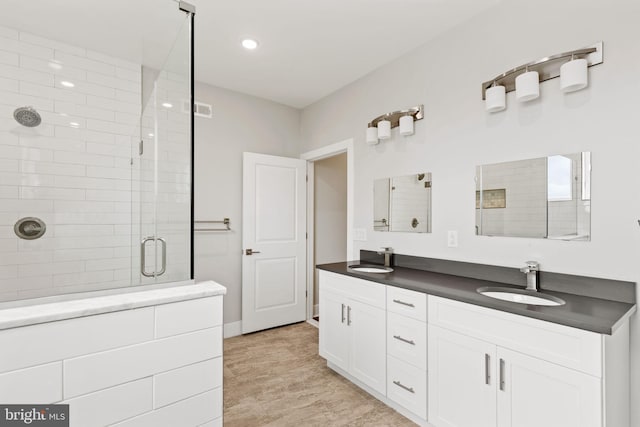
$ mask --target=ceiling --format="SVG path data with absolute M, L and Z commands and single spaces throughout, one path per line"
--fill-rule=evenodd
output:
M 297 108 L 302 108 L 326 96 L 501 1 L 497 0 L 313 0 L 190 0 L 196 7 L 196 79 L 209 84 L 260 97 Z M 46 37 L 110 54 L 157 67 L 163 63 L 184 22 L 184 15 L 178 11 L 174 0 L 57 0 L 3 0 L 4 11 L 0 17 L 0 24 Z M 246 51 L 239 45 L 243 37 L 253 37 L 261 43 L 255 51 Z

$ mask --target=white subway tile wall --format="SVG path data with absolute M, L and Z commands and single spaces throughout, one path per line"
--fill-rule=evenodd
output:
M 506 195 L 506 208 L 482 209 L 482 235 L 515 235 L 525 237 L 547 237 L 547 189 L 546 158 L 530 159 L 525 168 L 521 162 L 509 162 L 492 166 L 491 175 L 483 174 L 483 189 L 505 189 Z M 480 210 L 476 208 L 476 224 L 480 224 Z
M 112 425 L 135 426 L 197 426 L 216 421 L 213 425 L 222 425 L 223 348 L 222 327 L 222 295 L 158 305 L 9 329 L 0 331 L 0 402 L 9 403 L 65 403 L 70 405 L 70 427 L 84 427 Z M 209 309 L 206 316 L 197 316 L 195 319 L 182 315 L 195 307 Z
M 0 301 L 127 286 L 142 283 L 139 272 L 139 246 L 142 233 L 164 237 L 167 241 L 168 269 L 161 281 L 189 279 L 190 175 L 190 138 L 189 115 L 180 108 L 157 111 L 158 124 L 152 107 L 145 110 L 145 119 L 157 135 L 141 159 L 137 158 L 142 104 L 142 70 L 139 64 L 7 28 L 0 27 Z M 189 95 L 188 76 L 162 71 L 157 83 L 157 98 L 177 106 Z M 46 234 L 38 240 L 19 240 L 12 229 L 16 221 L 27 216 L 39 217 L 47 224 Z M 32 106 L 42 115 L 42 124 L 31 129 L 20 125 L 13 118 L 13 110 L 25 106 Z M 159 183 L 154 182 L 157 157 Z M 131 166 L 132 156 L 137 163 Z
M 392 231 L 415 232 L 431 232 L 430 221 L 429 215 L 431 214 L 431 187 L 425 187 L 425 182 L 431 180 L 429 173 L 426 178 L 419 179 L 418 174 L 401 176 L 391 178 L 390 215 L 390 225 Z

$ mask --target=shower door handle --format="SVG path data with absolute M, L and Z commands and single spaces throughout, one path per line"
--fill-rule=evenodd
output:
M 155 237 L 151 236 L 143 239 L 142 238 L 141 245 L 140 253 L 141 261 L 141 274 L 146 277 L 154 277 L 155 275 L 155 271 L 149 272 L 146 271 L 146 246 L 147 242 L 151 241 L 155 241 Z
M 158 238 L 155 240 L 160 241 L 162 248 L 161 266 L 161 270 L 154 275 L 159 276 L 166 272 L 166 240 L 163 238 Z
M 166 242 L 164 238 L 157 238 L 153 236 L 150 236 L 142 239 L 141 244 L 140 257 L 141 255 L 141 274 L 146 277 L 156 277 L 161 275 L 166 272 Z M 146 270 L 146 244 L 150 241 L 154 241 L 152 242 L 160 241 L 162 247 L 161 270 L 158 272 L 154 271 L 148 272 Z

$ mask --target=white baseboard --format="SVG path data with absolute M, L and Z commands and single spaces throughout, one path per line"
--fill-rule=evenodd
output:
M 313 307 L 313 317 L 319 316 L 319 304 L 315 304 Z
M 228 338 L 241 335 L 242 333 L 242 321 L 235 321 L 237 322 L 233 322 L 224 324 L 223 331 L 224 338 Z

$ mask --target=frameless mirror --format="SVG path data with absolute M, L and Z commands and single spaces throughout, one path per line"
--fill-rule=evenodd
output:
M 478 166 L 476 172 L 476 234 L 490 236 L 506 236 L 589 241 L 590 237 L 590 196 L 591 152 L 577 153 Z
M 431 173 L 421 173 L 410 175 L 374 180 L 374 231 L 412 232 L 421 233 L 431 233 Z

